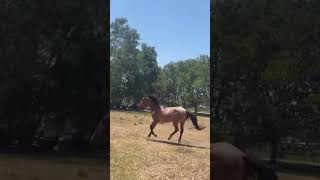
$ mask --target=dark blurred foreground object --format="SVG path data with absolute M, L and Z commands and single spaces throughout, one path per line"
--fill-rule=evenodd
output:
M 71 153 L 75 154 L 80 153 L 86 153 L 95 152 L 103 150 L 104 151 L 109 148 L 107 141 L 108 139 L 108 135 L 106 130 L 108 127 L 109 117 L 109 113 L 108 115 L 103 116 L 96 126 L 91 134 L 88 132 L 78 131 L 71 133 L 63 133 L 60 137 L 49 135 L 45 133 L 45 129 L 40 130 L 33 136 L 22 136 L 28 132 L 22 132 L 15 135 L 11 136 L 3 131 L 0 131 L 1 138 L 0 149 L 11 152 L 34 152 L 53 153 L 66 154 Z M 25 137 L 33 137 L 31 138 L 23 138 Z
M 224 180 L 246 180 L 250 179 L 263 180 L 278 180 L 276 172 L 270 167 L 260 162 L 248 157 L 246 154 L 236 147 L 231 144 L 223 142 L 218 142 L 220 143 L 215 143 L 211 144 L 211 154 L 213 169 L 212 167 L 213 173 L 213 179 Z
M 97 148 L 104 150 L 109 149 L 109 144 L 107 143 L 109 139 L 108 132 L 107 132 L 109 121 L 109 115 L 107 112 L 98 123 L 96 127 L 90 137 L 90 143 Z
M 54 150 L 64 152 L 82 153 L 86 152 L 90 152 L 92 149 L 92 147 L 89 141 L 87 140 L 82 132 L 77 132 L 75 133 L 74 133 L 70 136 L 65 136 L 60 138 L 58 142 L 58 144 Z
M 93 148 L 92 144 L 86 139 L 82 132 L 74 132 L 76 133 L 69 134 L 65 134 L 59 138 L 58 139 L 58 140 L 50 138 L 42 137 L 35 138 L 32 145 L 32 150 L 36 152 L 49 152 L 70 153 L 81 153 L 90 152 L 94 149 Z

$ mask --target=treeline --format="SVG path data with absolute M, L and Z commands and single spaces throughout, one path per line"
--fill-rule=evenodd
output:
M 158 96 L 162 104 L 169 106 L 175 106 L 180 105 L 188 108 L 192 108 L 196 111 L 199 109 L 209 111 L 209 103 L 210 85 L 209 72 L 210 60 L 209 56 L 202 55 L 197 58 L 185 60 L 167 64 L 163 67 L 159 67 L 157 61 L 157 53 L 154 47 L 149 46 L 144 43 L 139 43 L 140 39 L 137 30 L 129 26 L 126 18 L 118 18 L 111 23 L 110 38 L 111 49 L 110 78 L 111 83 L 110 102 L 112 107 L 117 108 L 124 106 L 135 108 L 137 104 L 143 96 L 152 94 Z
M 233 136 L 232 141 L 239 147 L 245 147 L 260 142 L 267 142 L 270 146 L 270 159 L 275 163 L 281 138 L 290 136 L 298 140 L 306 142 L 318 141 L 320 136 L 320 51 L 319 47 L 320 41 L 319 35 L 320 29 L 320 1 L 290 0 L 277 1 L 269 0 L 254 1 L 248 0 L 241 1 L 229 0 L 227 1 L 219 1 L 215 4 L 212 3 L 211 13 L 215 26 L 212 30 L 216 36 L 211 36 L 215 46 L 212 52 L 213 62 L 212 66 L 213 76 L 211 89 L 213 96 L 212 108 L 214 124 L 212 137 L 217 141 L 226 140 L 226 134 Z
M 34 137 L 38 132 L 39 128 L 45 124 L 54 124 L 50 127 L 56 134 L 56 139 L 63 135 L 66 124 L 71 123 L 74 130 L 89 135 L 97 123 L 107 111 L 107 83 L 106 73 L 108 69 L 106 62 L 108 55 L 105 49 L 109 47 L 107 36 L 105 29 L 109 21 L 105 16 L 105 3 L 101 1 L 79 1 L 63 0 L 57 1 L 43 0 L 37 1 L 8 1 L 0 5 L 0 17 L 1 21 L 0 28 L 1 39 L 0 44 L 0 99 L 1 143 L 8 144 L 18 141 L 21 146 L 30 147 Z

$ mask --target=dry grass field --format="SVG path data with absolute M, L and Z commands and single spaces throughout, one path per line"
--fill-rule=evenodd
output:
M 111 111 L 110 118 L 110 150 L 111 180 L 129 180 L 140 179 L 144 180 L 155 179 L 194 179 L 198 180 L 205 179 L 210 179 L 210 129 L 209 118 L 203 117 L 198 117 L 199 124 L 207 127 L 206 129 L 199 131 L 195 129 L 190 121 L 186 121 L 185 130 L 182 139 L 181 145 L 176 144 L 180 133 L 176 133 L 170 141 L 166 140 L 173 129 L 172 123 L 164 124 L 158 124 L 155 129 L 155 133 L 159 136 L 157 138 L 153 137 L 147 138 L 149 131 L 149 127 L 152 120 L 150 113 L 131 112 Z M 307 177 L 285 173 L 279 173 L 279 180 L 320 180 L 320 177 Z
M 156 179 L 195 179 L 199 180 L 204 179 L 210 179 L 210 135 L 209 118 L 202 117 L 198 117 L 199 124 L 208 127 L 200 131 L 195 129 L 189 119 L 185 124 L 185 129 L 182 138 L 181 145 L 176 144 L 180 133 L 176 133 L 170 141 L 166 140 L 174 128 L 171 123 L 157 125 L 154 131 L 158 136 L 157 138 L 153 137 L 147 138 L 149 131 L 149 127 L 152 120 L 150 113 L 125 112 L 111 111 L 110 118 L 110 133 L 111 137 L 110 142 L 111 180 L 130 180 L 139 179 L 143 180 Z

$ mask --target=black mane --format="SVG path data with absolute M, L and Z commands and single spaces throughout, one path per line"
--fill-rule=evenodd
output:
M 150 96 L 147 96 L 151 101 L 157 105 L 159 105 L 159 101 L 158 98 L 152 95 L 148 95 Z

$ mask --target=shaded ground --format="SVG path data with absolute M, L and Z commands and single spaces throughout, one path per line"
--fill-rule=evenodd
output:
M 86 179 L 105 180 L 106 178 L 105 168 L 103 159 L 81 158 L 75 158 L 67 157 L 62 158 L 43 156 L 39 157 L 19 154 L 0 154 L 0 179 L 7 180 L 81 180 Z
M 189 119 L 185 125 L 185 130 L 182 139 L 181 145 L 177 144 L 179 132 L 169 141 L 167 139 L 169 135 L 174 129 L 172 123 L 164 124 L 158 124 L 154 132 L 159 136 L 156 138 L 152 137 L 148 140 L 149 127 L 152 120 L 150 113 L 125 112 L 111 111 L 110 118 L 110 133 L 111 137 L 110 141 L 111 179 L 115 179 L 124 180 L 128 179 L 132 180 L 137 179 L 197 179 L 210 179 L 210 135 L 209 118 L 205 117 L 198 117 L 199 124 L 208 127 L 200 131 L 195 129 Z
M 320 180 L 320 177 L 304 176 L 295 175 L 284 173 L 278 173 L 279 177 L 279 180 Z

